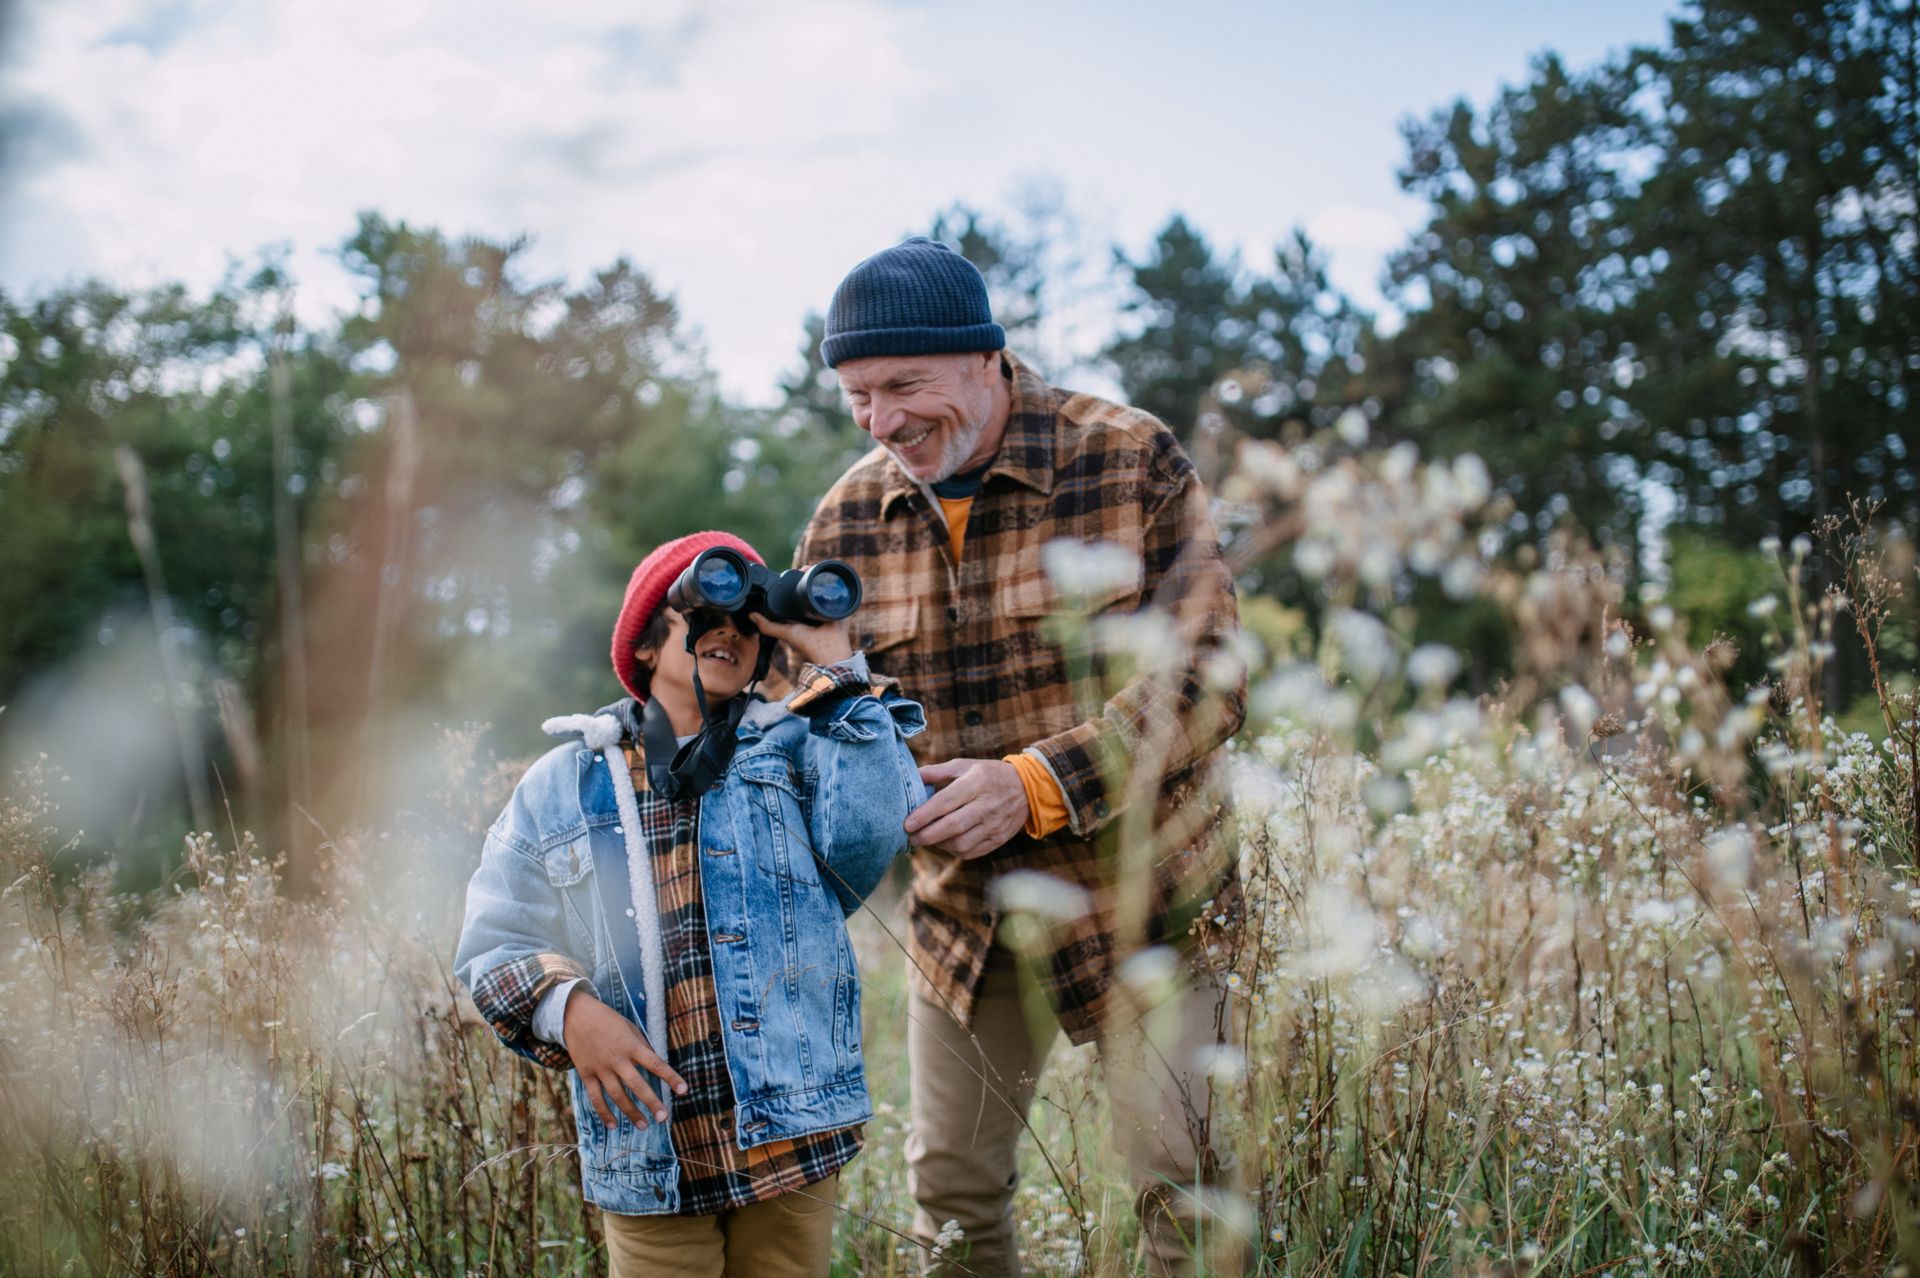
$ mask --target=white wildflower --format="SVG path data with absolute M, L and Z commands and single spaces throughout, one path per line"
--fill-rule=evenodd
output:
M 1440 688 L 1449 684 L 1459 671 L 1461 663 L 1458 654 L 1449 646 L 1438 644 L 1427 644 L 1417 647 L 1410 655 L 1405 666 L 1410 681 L 1423 688 Z
M 1593 696 L 1584 688 L 1573 683 L 1562 689 L 1559 698 L 1559 705 L 1566 722 L 1568 740 L 1575 741 L 1585 738 L 1599 716 L 1600 708 Z
M 1042 550 L 1042 563 L 1049 580 L 1062 595 L 1083 602 L 1109 600 L 1140 585 L 1144 566 L 1138 554 L 1114 543 L 1095 541 L 1086 543 L 1068 537 L 1050 541 Z
M 1038 870 L 1022 869 L 1009 872 L 991 881 L 988 887 L 989 902 L 1007 912 L 1031 914 L 1054 922 L 1067 922 L 1084 916 L 1091 907 L 1091 898 L 1084 887 Z
M 1335 429 L 1340 439 L 1350 447 L 1359 448 L 1366 444 L 1370 433 L 1370 424 L 1364 411 L 1357 407 L 1348 407 L 1336 421 Z
M 1720 888 L 1747 888 L 1747 880 L 1753 871 L 1753 838 L 1742 825 L 1731 825 L 1707 841 L 1707 864 Z

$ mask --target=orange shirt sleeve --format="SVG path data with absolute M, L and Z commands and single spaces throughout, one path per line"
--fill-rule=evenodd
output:
M 1068 812 L 1064 795 L 1044 764 L 1033 756 L 1023 752 L 1004 757 L 1004 761 L 1012 765 L 1020 777 L 1029 805 L 1029 815 L 1024 832 L 1031 838 L 1043 838 L 1068 825 Z

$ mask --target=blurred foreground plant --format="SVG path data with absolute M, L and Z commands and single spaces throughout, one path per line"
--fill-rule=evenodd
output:
M 1629 612 L 1616 567 L 1566 538 L 1533 557 L 1509 555 L 1494 531 L 1505 516 L 1477 461 L 1425 465 L 1408 449 L 1366 453 L 1364 423 L 1350 422 L 1287 448 L 1249 444 L 1221 486 L 1237 555 L 1285 552 L 1317 589 L 1318 616 L 1287 652 L 1220 653 L 1255 668 L 1247 727 L 1231 758 L 1241 901 L 1197 903 L 1193 930 L 1246 1016 L 1245 1049 L 1206 1062 L 1220 1135 L 1238 1153 L 1238 1195 L 1214 1204 L 1221 1225 L 1255 1229 L 1267 1274 L 1920 1272 L 1920 1042 L 1920 864 L 1915 864 L 1917 699 L 1876 645 L 1911 604 L 1911 548 L 1866 518 L 1821 530 L 1848 567 L 1844 594 L 1801 594 L 1812 543 L 1766 547 L 1781 569 L 1777 594 L 1755 602 L 1765 680 L 1732 688 L 1724 640 L 1698 647 L 1666 607 Z M 466 815 L 433 833 L 329 838 L 317 891 L 295 900 L 279 891 L 277 862 L 244 839 L 193 838 L 184 870 L 157 896 L 113 897 L 106 870 L 61 874 L 51 801 L 63 781 L 42 763 L 0 805 L 0 1004 L 10 1029 L 0 1051 L 0 1268 L 26 1273 L 597 1273 L 597 1222 L 578 1196 L 563 1080 L 498 1051 L 445 972 L 478 812 L 506 774 L 449 777 L 440 805 Z M 1034 1109 L 1034 1172 L 1017 1199 L 1028 1263 L 1037 1273 L 1125 1272 L 1133 1229 L 1125 1174 L 1110 1151 L 1103 1090 L 1085 1050 L 1057 1052 Z M 844 1176 L 837 1273 L 908 1273 L 901 967 L 886 906 L 855 922 L 867 967 L 873 1119 L 867 1151 Z M 1461 692 L 1471 655 L 1421 639 L 1422 605 L 1496 607 L 1513 634 L 1513 675 L 1488 695 Z M 1179 630 L 1144 618 L 1065 617 L 1055 635 L 1116 678 L 1169 663 Z M 1883 737 L 1840 731 L 1819 695 L 1839 626 L 1852 628 L 1876 663 Z M 1000 885 L 1017 940 L 1084 906 L 1032 874 Z M 1048 559 L 1062 587 L 1099 597 L 1101 549 L 1060 547 Z M 1147 946 L 1124 969 L 1145 994 L 1171 972 L 1171 952 Z M 1134 816 L 1126 856 L 1143 860 L 1179 836 Z M 1127 775 L 1150 778 L 1154 741 L 1144 740 Z

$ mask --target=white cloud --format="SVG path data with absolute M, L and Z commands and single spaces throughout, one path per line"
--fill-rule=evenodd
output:
M 822 309 L 844 270 L 957 198 L 996 210 L 1023 176 L 1057 175 L 1101 260 L 1113 240 L 1139 251 L 1174 210 L 1255 265 L 1298 224 L 1327 249 L 1334 283 L 1375 307 L 1382 261 L 1422 212 L 1392 178 L 1405 153 L 1397 122 L 1463 93 L 1482 99 L 1547 46 L 1581 65 L 1610 44 L 1658 36 L 1668 0 L 1630 0 L 1600 8 L 1473 0 L 1463 7 L 1394 6 L 1395 40 L 1380 42 L 1378 7 L 1231 6 L 1218 22 L 1196 23 L 1177 7 L 1067 0 L 1045 6 L 995 0 L 961 9 L 890 0 L 546 0 L 22 0 L 12 66 L 0 69 L 6 155 L 26 155 L 0 186 L 0 287 L 32 289 L 86 271 L 134 284 L 169 277 L 205 286 L 233 255 L 288 242 L 309 319 L 353 298 L 331 251 L 364 208 L 456 233 L 535 234 L 529 269 L 576 278 L 625 254 L 676 295 L 701 330 L 726 390 L 761 399 L 793 358 L 807 309 Z M 1103 330 L 1112 313 L 1096 306 L 1085 327 Z M 20 120 L 41 125 L 22 142 Z
M 9 76 L 12 99 L 52 105 L 71 144 L 19 174 L 7 213 L 20 234 L 0 243 L 0 279 L 31 286 L 84 270 L 135 282 L 170 277 L 210 281 L 232 254 L 289 242 L 310 311 L 349 296 L 326 257 L 363 207 L 461 232 L 539 234 L 532 260 L 542 271 L 577 274 L 626 253 L 675 288 L 763 264 L 783 247 L 772 239 L 795 204 L 832 189 L 855 195 L 859 160 L 931 86 L 901 50 L 915 20 L 874 0 L 834 0 L 798 7 L 774 0 L 649 4 L 623 23 L 610 5 L 567 0 L 532 8 L 496 0 L 302 0 L 264 5 L 235 0 L 171 6 L 128 0 L 83 5 L 45 0 L 25 13 L 25 57 Z M 803 307 L 783 307 L 776 320 L 791 347 Z

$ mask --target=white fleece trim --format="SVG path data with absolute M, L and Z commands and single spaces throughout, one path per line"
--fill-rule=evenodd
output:
M 637 802 L 623 753 L 618 746 L 623 732 L 619 720 L 612 715 L 570 715 L 547 719 L 542 730 L 553 736 L 579 735 L 587 748 L 600 754 L 608 768 L 623 833 L 632 905 L 642 961 L 645 1032 L 651 1047 L 665 1060 L 667 1044 L 664 956 L 650 855 L 642 845 Z M 664 1089 L 656 1088 L 665 1104 Z

